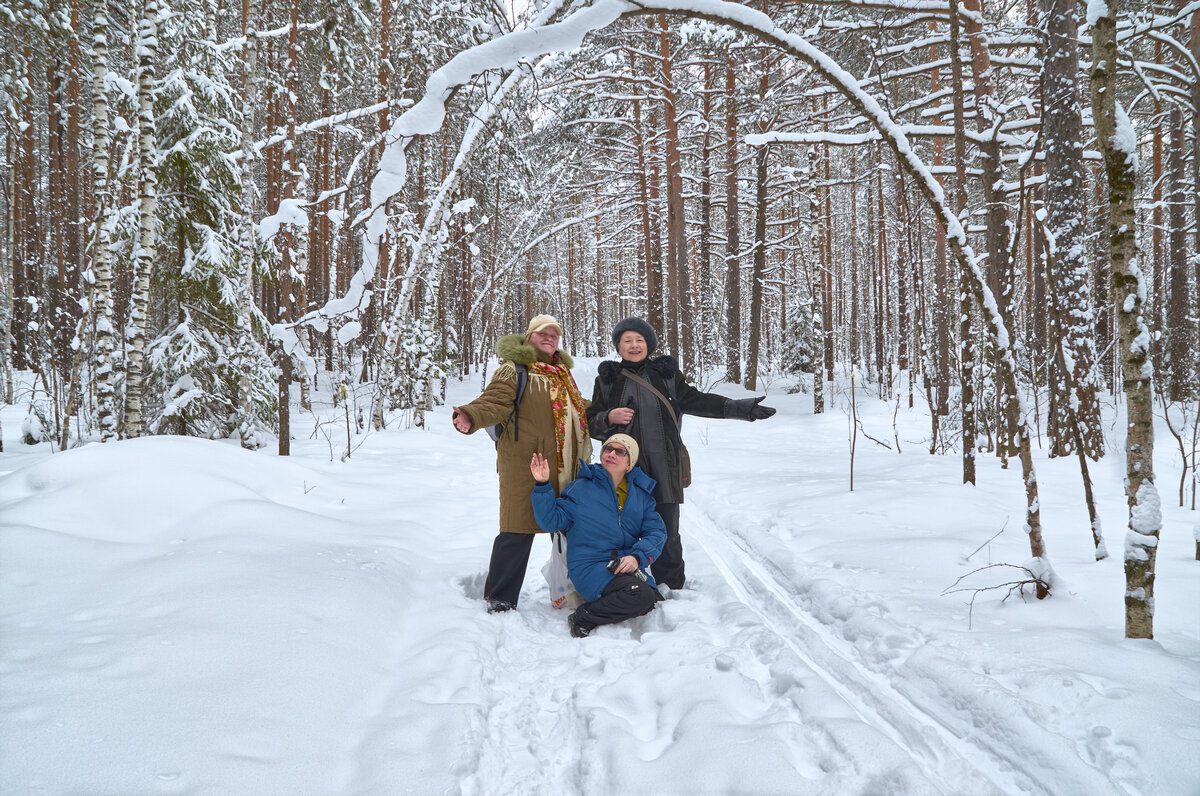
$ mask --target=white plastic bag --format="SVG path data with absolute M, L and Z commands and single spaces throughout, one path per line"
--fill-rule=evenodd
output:
M 585 602 L 575 589 L 569 577 L 567 567 L 565 534 L 558 532 L 551 534 L 552 549 L 550 557 L 541 569 L 549 587 L 552 606 L 556 609 L 568 608 L 573 609 Z

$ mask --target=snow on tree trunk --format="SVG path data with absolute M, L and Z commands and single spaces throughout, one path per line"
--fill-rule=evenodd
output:
M 970 277 L 964 268 L 959 271 L 959 303 L 960 389 L 960 405 L 962 428 L 962 483 L 976 484 L 976 464 L 975 459 L 977 430 L 975 412 L 974 377 L 974 341 L 971 329 L 971 302 L 969 282 Z M 953 91 L 955 143 L 955 208 L 961 223 L 966 223 L 967 213 L 965 114 L 963 92 Z M 954 86 L 962 86 L 963 82 L 960 42 L 958 1 L 950 0 L 950 19 L 951 65 Z
M 90 309 L 95 319 L 94 375 L 97 403 L 97 418 L 102 442 L 117 438 L 119 421 L 115 399 L 112 312 L 112 266 L 110 256 L 110 234 L 109 221 L 112 204 L 108 184 L 109 156 L 109 126 L 106 79 L 108 70 L 107 43 L 108 26 L 105 3 L 96 5 L 93 39 L 93 183 L 96 200 L 96 229 L 93 246 L 93 299 Z
M 1090 0 L 1087 19 L 1092 29 L 1091 95 L 1096 137 L 1104 158 L 1108 187 L 1110 247 L 1120 355 L 1127 410 L 1126 461 L 1126 490 L 1129 507 L 1129 520 L 1124 549 L 1126 638 L 1153 638 L 1155 560 L 1161 525 L 1161 508 L 1153 472 L 1153 367 L 1150 361 L 1150 333 L 1143 317 L 1148 288 L 1139 264 L 1136 237 L 1137 139 L 1131 124 L 1116 98 L 1116 34 L 1117 0 Z
M 1071 0 L 1043 0 L 1043 14 L 1046 26 L 1043 79 L 1043 129 L 1046 170 L 1045 197 L 1045 223 L 1058 248 L 1047 260 L 1052 296 L 1062 328 L 1050 336 L 1053 341 L 1060 334 L 1066 340 L 1067 370 L 1057 379 L 1051 376 L 1051 383 L 1069 387 L 1059 394 L 1056 408 L 1059 414 L 1056 439 L 1052 439 L 1053 451 L 1059 455 L 1068 455 L 1074 444 L 1068 414 L 1073 414 L 1083 426 L 1080 431 L 1088 456 L 1097 460 L 1104 452 L 1095 377 L 1094 311 L 1091 297 L 1089 268 L 1085 258 L 1086 216 L 1084 209 L 1085 190 L 1082 161 L 1083 133 L 1077 86 L 1079 69 L 1076 6 Z
M 758 378 L 763 308 L 763 282 L 765 278 L 766 256 L 768 150 L 767 146 L 760 146 L 756 154 L 755 236 L 751 288 L 750 325 L 744 386 L 751 391 L 756 391 Z
M 811 254 L 821 247 L 819 230 L 820 206 L 816 181 L 819 162 L 816 146 L 809 148 L 805 198 L 808 210 L 807 215 L 810 260 L 815 260 L 810 285 L 812 328 L 810 348 L 813 374 L 813 384 L 814 414 L 822 414 L 825 408 L 824 393 L 824 373 L 822 352 L 824 333 L 824 324 L 821 306 L 821 295 L 823 280 L 823 257 L 812 258 Z
M 242 222 L 239 228 L 240 269 L 237 290 L 237 344 L 238 400 L 236 426 L 242 448 L 254 449 L 262 446 L 254 425 L 252 377 L 251 369 L 255 364 L 252 320 L 253 268 L 257 249 L 252 210 L 254 203 L 253 163 L 257 156 L 253 141 L 257 103 L 257 81 L 255 77 L 257 58 L 257 19 L 258 7 L 255 0 L 242 0 L 242 34 L 243 38 L 241 143 L 242 147 L 241 172 L 241 204 Z
M 724 337 L 726 380 L 735 384 L 741 382 L 740 342 L 741 332 L 740 310 L 741 302 L 739 253 L 740 243 L 739 210 L 737 173 L 738 169 L 738 122 L 736 98 L 736 69 L 732 54 L 727 53 L 725 65 L 725 112 L 726 154 L 725 167 L 726 227 L 725 286 L 725 332 Z
M 136 272 L 131 301 L 130 329 L 127 352 L 125 436 L 129 438 L 141 436 L 144 430 L 143 405 L 145 345 L 148 320 L 151 273 L 156 255 L 157 221 L 156 217 L 157 151 L 153 102 L 154 67 L 157 56 L 157 28 L 158 0 L 145 0 L 137 45 L 139 83 L 138 87 L 139 115 L 138 119 L 140 175 L 140 235 L 136 261 Z
M 1193 307 L 1189 287 L 1190 264 L 1187 255 L 1186 221 L 1187 189 L 1185 162 L 1185 126 L 1182 111 L 1178 104 L 1172 103 L 1168 117 L 1169 142 L 1166 179 L 1168 191 L 1168 233 L 1166 266 L 1169 285 L 1165 324 L 1167 371 L 1165 378 L 1167 395 L 1171 401 L 1185 401 L 1195 394 L 1195 373 L 1197 354 L 1194 322 L 1191 316 Z

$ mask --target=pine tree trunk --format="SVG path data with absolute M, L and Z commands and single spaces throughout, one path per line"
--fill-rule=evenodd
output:
M 139 149 L 141 188 L 140 235 L 130 320 L 131 330 L 127 346 L 125 436 L 130 439 L 144 434 L 143 402 L 144 376 L 144 357 L 148 320 L 151 273 L 156 256 L 157 234 L 156 203 L 157 173 L 157 149 L 153 105 L 154 67 L 157 56 L 157 27 L 158 7 L 157 0 L 144 0 L 143 14 L 140 26 L 138 51 Z
M 936 415 L 949 416 L 950 360 L 951 279 L 946 248 L 945 230 L 939 224 L 936 229 L 936 265 L 934 290 L 932 295 L 936 340 Z M 937 168 L 943 165 L 943 141 L 941 135 L 933 138 L 933 166 Z M 934 94 L 941 90 L 940 70 L 936 67 L 932 70 L 930 91 Z M 937 48 L 935 44 L 931 49 L 931 59 L 937 59 Z M 941 115 L 933 117 L 933 124 L 941 124 Z M 944 191 L 944 179 L 939 175 L 937 179 Z M 937 425 L 936 417 L 933 422 Z
M 1196 302 L 1193 311 L 1197 320 L 1197 340 L 1200 345 L 1200 79 L 1194 79 L 1191 85 L 1192 127 L 1192 169 L 1194 236 L 1193 258 L 1195 293 Z M 1200 64 L 1200 13 L 1193 12 L 1191 16 L 1189 49 L 1195 62 Z M 1193 461 L 1193 474 L 1197 472 L 1200 462 Z M 1200 540 L 1197 540 L 1197 556 L 1200 561 Z M 1193 505 L 1195 502 L 1195 494 L 1193 494 Z M 1200 372 L 1196 378 L 1200 381 Z
M 1148 364 L 1150 334 L 1143 317 L 1147 285 L 1138 262 L 1135 232 L 1137 173 L 1136 140 L 1127 117 L 1116 98 L 1116 34 L 1117 0 L 1108 0 L 1104 7 L 1089 6 L 1089 20 L 1092 24 L 1091 96 L 1096 135 L 1103 155 L 1108 180 L 1112 269 L 1120 354 L 1127 406 L 1126 467 L 1126 490 L 1130 513 L 1124 553 L 1126 583 L 1125 602 L 1126 638 L 1153 638 L 1153 600 L 1156 554 L 1161 524 L 1161 506 L 1153 474 L 1153 420 L 1152 369 Z
M 816 266 L 812 270 L 810 293 L 812 320 L 811 342 L 810 346 L 813 376 L 813 414 L 823 414 L 825 409 L 824 390 L 824 372 L 822 350 L 824 342 L 824 324 L 821 298 L 825 263 L 823 237 L 820 232 L 821 209 L 817 183 L 819 159 L 816 147 L 810 147 L 808 153 L 808 163 L 806 197 L 810 240 L 809 253 L 819 249 L 819 254 L 816 258 Z
M 768 149 L 765 145 L 758 148 L 756 155 L 756 173 L 755 234 L 752 279 L 751 283 L 750 324 L 744 387 L 751 391 L 756 391 L 763 322 L 763 282 L 765 278 L 766 252 Z
M 910 324 L 909 305 L 908 264 L 915 262 L 912 251 L 903 245 L 908 239 L 907 234 L 901 234 L 895 243 L 896 259 L 897 322 L 897 365 L 902 385 L 906 381 L 909 389 L 910 409 L 912 404 L 912 376 L 910 364 Z M 895 205 L 899 230 L 907 231 L 910 226 L 908 211 L 908 205 L 902 170 L 897 169 L 895 173 Z
M 700 216 L 701 220 L 698 247 L 700 275 L 697 291 L 700 300 L 698 324 L 699 371 L 704 372 L 712 363 L 708 357 L 715 351 L 719 335 L 716 330 L 713 296 L 715 292 L 712 257 L 711 225 L 712 215 L 711 122 L 712 116 L 713 66 L 706 60 L 703 66 L 704 86 L 702 97 L 702 125 L 701 166 L 699 188 Z
M 824 240 L 825 266 L 822 270 L 823 341 L 822 352 L 824 360 L 825 379 L 831 384 L 834 379 L 835 354 L 834 346 L 833 268 L 834 270 L 831 170 L 830 146 L 826 142 L 823 146 L 824 204 L 823 228 Z M 822 98 L 823 112 L 822 130 L 828 131 L 828 94 Z
M 736 70 L 732 56 L 727 54 L 725 66 L 726 138 L 726 164 L 725 183 L 726 205 L 725 331 L 724 338 L 725 360 L 726 367 L 725 378 L 732 383 L 741 383 L 740 339 L 741 335 L 741 293 L 739 255 L 740 243 L 737 171 L 738 167 L 737 137 L 738 123 L 736 97 Z
M 1169 137 L 1166 179 L 1168 188 L 1168 234 L 1166 266 L 1169 289 L 1166 310 L 1166 393 L 1171 401 L 1185 401 L 1195 394 L 1194 380 L 1197 352 L 1194 326 L 1190 314 L 1193 307 L 1189 289 L 1189 265 L 1187 254 L 1186 227 L 1187 186 L 1185 164 L 1185 126 L 1182 112 L 1178 104 L 1172 103 L 1168 116 L 1167 126 Z
M 1084 173 L 1081 148 L 1077 146 L 1083 135 L 1077 88 L 1079 68 L 1076 5 L 1069 0 L 1042 0 L 1046 27 L 1043 79 L 1043 133 L 1045 137 L 1046 186 L 1045 193 L 1046 224 L 1056 248 L 1048 258 L 1048 273 L 1069 361 L 1063 364 L 1069 369 L 1062 375 L 1071 395 L 1060 394 L 1058 403 L 1060 434 L 1051 444 L 1059 455 L 1069 453 L 1074 444 L 1067 415 L 1072 413 L 1082 425 L 1080 432 L 1090 458 L 1099 459 L 1103 446 L 1094 370 L 1096 360 L 1093 309 L 1088 265 L 1084 259 L 1086 230 Z M 1075 411 L 1068 413 L 1068 403 L 1073 405 Z
M 235 365 L 238 375 L 236 427 L 241 446 L 250 449 L 259 447 L 253 419 L 252 370 L 255 366 L 252 322 L 253 284 L 253 271 L 257 246 L 253 218 L 254 199 L 253 166 L 256 156 L 253 144 L 257 103 L 256 79 L 258 7 L 255 0 L 242 0 L 241 32 L 244 40 L 242 61 L 241 170 L 241 223 L 239 229 L 239 279 L 237 287 L 237 358 Z
M 650 296 L 651 286 L 656 279 L 656 275 L 653 270 L 653 246 L 652 241 L 656 233 L 653 226 L 650 203 L 649 178 L 645 140 L 642 129 L 640 100 L 634 99 L 632 103 L 633 109 L 635 149 L 637 154 L 637 202 L 641 236 L 640 257 L 646 297 Z
M 975 416 L 973 339 L 971 325 L 970 275 L 961 268 L 958 275 L 959 293 L 960 406 L 962 428 L 962 482 L 976 484 L 976 464 L 975 459 L 977 432 Z M 953 100 L 955 140 L 955 209 L 961 224 L 967 227 L 966 144 L 963 92 L 953 91 Z M 963 82 L 960 42 L 958 0 L 950 0 L 950 56 L 954 86 L 962 86 Z M 976 86 L 977 113 L 980 109 L 978 86 Z
M 695 320 L 691 308 L 691 283 L 689 271 L 679 131 L 677 120 L 677 93 L 674 85 L 669 34 L 665 15 L 659 15 L 659 39 L 661 60 L 666 161 L 665 165 L 666 179 L 669 251 L 672 294 L 670 300 L 668 339 L 684 371 L 690 371 L 694 357 L 694 330 Z

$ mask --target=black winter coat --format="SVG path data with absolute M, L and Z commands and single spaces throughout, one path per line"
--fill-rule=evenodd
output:
M 587 411 L 589 432 L 594 439 L 603 440 L 615 433 L 627 433 L 637 441 L 640 450 L 637 466 L 656 481 L 654 496 L 657 503 L 682 503 L 684 496 L 681 471 L 682 441 L 677 427 L 661 400 L 643 386 L 624 377 L 627 369 L 654 385 L 670 402 L 681 422 L 684 414 L 713 418 L 729 417 L 727 409 L 730 399 L 720 395 L 701 392 L 684 379 L 674 358 L 663 355 L 636 363 L 605 361 L 600 363 L 591 405 Z M 636 412 L 630 424 L 609 424 L 607 412 L 616 407 L 631 407 Z

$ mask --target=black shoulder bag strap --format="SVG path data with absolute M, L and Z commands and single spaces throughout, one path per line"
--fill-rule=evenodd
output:
M 650 390 L 664 405 L 677 427 L 677 430 L 681 430 L 681 424 L 669 400 L 656 388 L 649 382 L 631 371 L 626 371 L 625 376 Z
M 625 371 L 626 378 L 631 379 L 635 382 L 642 385 L 652 392 L 662 403 L 667 410 L 677 427 L 677 431 L 681 431 L 681 423 L 668 399 L 648 381 L 630 371 Z M 680 437 L 680 467 L 681 483 L 684 488 L 690 486 L 692 478 L 691 473 L 690 453 Z

